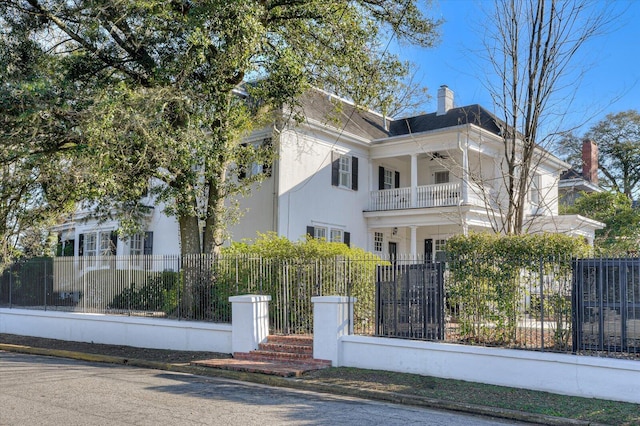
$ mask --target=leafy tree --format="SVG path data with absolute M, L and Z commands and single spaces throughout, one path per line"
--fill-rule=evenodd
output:
M 526 197 L 535 175 L 535 171 L 546 154 L 541 148 L 550 143 L 541 130 L 565 115 L 570 107 L 571 94 L 578 86 L 570 71 L 576 65 L 577 55 L 588 41 L 600 33 L 610 21 L 611 17 L 608 9 L 594 2 L 547 0 L 534 1 L 524 0 L 497 0 L 492 14 L 488 15 L 486 31 L 483 37 L 487 63 L 492 70 L 487 86 L 504 127 L 502 131 L 501 165 L 506 198 L 498 207 L 492 206 L 490 210 L 497 212 L 496 231 L 511 234 L 520 234 L 526 222 Z M 551 137 L 554 133 L 552 127 L 544 131 Z
M 58 129 L 61 134 L 44 134 L 40 139 L 61 150 L 72 136 L 84 162 L 96 182 L 83 188 L 85 197 L 101 201 L 104 212 L 120 211 L 134 222 L 143 207 L 138 201 L 151 179 L 163 183 L 152 188 L 158 199 L 167 203 L 167 212 L 178 218 L 182 253 L 215 252 L 223 242 L 225 225 L 230 218 L 228 203 L 262 177 L 256 176 L 240 179 L 248 164 L 269 162 L 273 156 L 273 145 L 242 145 L 242 137 L 275 121 L 283 105 L 294 106 L 299 95 L 312 86 L 329 89 L 362 105 L 390 105 L 388 96 L 376 96 L 378 87 L 393 87 L 409 68 L 388 52 L 379 40 L 388 35 L 426 47 L 434 42 L 437 22 L 425 17 L 414 0 L 300 1 L 248 1 L 236 0 L 172 1 L 144 0 L 128 1 L 0 0 L 2 26 L 28 44 L 53 73 L 49 81 L 56 94 L 42 103 L 48 110 L 58 103 L 69 122 Z M 31 97 L 38 93 L 37 87 L 23 87 Z M 25 132 L 39 128 L 35 123 L 24 123 Z M 242 85 L 247 79 L 255 83 Z
M 604 188 L 621 193 L 631 199 L 635 198 L 639 195 L 640 187 L 640 113 L 634 110 L 630 110 L 613 114 L 608 114 L 605 118 L 591 127 L 584 137 L 595 141 L 598 146 L 599 154 L 599 171 L 602 178 L 599 184 Z M 566 156 L 567 160 L 579 168 L 581 164 L 581 139 L 569 133 L 561 141 L 559 147 L 561 152 Z
M 613 255 L 637 252 L 640 239 L 640 211 L 634 208 L 630 199 L 620 192 L 593 192 L 595 193 L 584 194 L 575 201 L 574 205 L 567 208 L 567 213 L 579 214 L 606 223 L 606 228 L 596 231 L 595 235 L 594 246 L 599 253 L 605 255 Z
M 81 164 L 79 156 L 77 162 L 71 160 L 78 147 L 79 135 L 74 131 L 79 119 L 77 110 L 82 104 L 81 91 L 60 78 L 60 67 L 49 59 L 21 27 L 9 25 L 12 21 L 7 17 L 0 22 L 0 80 L 0 177 L 0 265 L 21 254 L 42 254 L 47 251 L 45 246 L 39 253 L 24 253 L 25 242 L 21 239 L 27 239 L 29 244 L 44 242 L 47 237 L 41 230 L 50 226 L 63 214 L 71 211 L 82 188 L 93 186 L 91 182 L 80 175 L 74 165 Z M 73 94 L 76 104 L 74 109 L 65 99 Z

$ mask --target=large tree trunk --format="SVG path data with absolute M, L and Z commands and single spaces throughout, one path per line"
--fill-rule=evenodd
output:
M 203 241 L 203 252 L 208 253 L 219 254 L 221 247 L 224 242 L 224 233 L 226 224 L 224 219 L 225 213 L 225 196 L 222 189 L 226 178 L 226 167 L 220 171 L 218 180 L 209 184 L 207 204 L 207 216 L 205 220 L 205 229 Z
M 180 316 L 183 318 L 195 318 L 199 297 L 197 295 L 203 275 L 200 266 L 201 249 L 199 231 L 198 218 L 191 216 L 183 216 L 178 218 L 180 234 L 181 249 L 182 281 L 182 290 Z

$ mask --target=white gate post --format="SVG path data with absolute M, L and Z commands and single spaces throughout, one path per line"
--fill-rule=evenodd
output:
M 232 352 L 247 352 L 258 349 L 258 344 L 266 341 L 269 333 L 269 325 L 268 306 L 272 296 L 266 295 L 243 295 L 239 296 L 233 296 L 228 299 L 232 304 Z
M 336 367 L 340 365 L 341 355 L 341 350 L 339 343 L 340 338 L 353 332 L 353 324 L 351 323 L 353 316 L 353 304 L 356 299 L 343 296 L 320 296 L 311 298 L 314 309 L 314 332 L 313 355 L 315 359 L 331 360 L 332 366 Z

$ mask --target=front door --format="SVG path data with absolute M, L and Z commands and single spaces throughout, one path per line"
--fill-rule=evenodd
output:
M 392 260 L 395 260 L 397 255 L 397 243 L 395 242 L 389 242 L 388 249 L 389 254 L 389 258 Z
M 433 257 L 433 239 L 425 239 L 424 242 L 424 256 L 425 262 L 429 262 L 432 261 Z

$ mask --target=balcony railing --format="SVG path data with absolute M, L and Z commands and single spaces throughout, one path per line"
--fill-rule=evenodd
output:
M 418 186 L 416 189 L 416 199 L 414 204 L 412 201 L 412 191 L 410 187 L 375 191 L 371 191 L 370 196 L 370 211 L 395 210 L 413 208 L 438 207 L 451 206 L 457 205 L 461 197 L 461 187 L 460 183 L 448 183 L 444 184 Z

